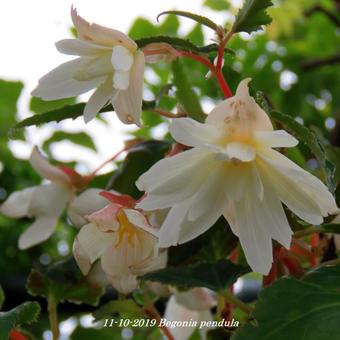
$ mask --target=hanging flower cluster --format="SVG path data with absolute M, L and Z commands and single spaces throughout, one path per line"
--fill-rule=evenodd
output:
M 71 97 L 94 90 L 84 109 L 84 121 L 89 122 L 110 102 L 122 123 L 139 125 L 142 110 L 143 84 L 145 62 L 155 63 L 161 61 L 171 62 L 178 57 L 189 57 L 209 67 L 210 75 L 214 76 L 226 98 L 209 113 L 203 123 L 190 118 L 173 118 L 170 127 L 171 136 L 178 143 L 171 154 L 156 163 L 137 180 L 136 186 L 146 194 L 138 201 L 121 193 L 87 187 L 94 175 L 82 177 L 73 170 L 63 166 L 57 167 L 48 163 L 35 148 L 30 159 L 32 167 L 49 183 L 12 193 L 0 208 L 0 213 L 13 218 L 30 217 L 36 220 L 19 238 L 19 249 L 26 249 L 48 239 L 53 232 L 66 206 L 70 222 L 80 229 L 74 241 L 73 254 L 83 274 L 88 275 L 98 263 L 106 280 L 121 293 L 128 294 L 138 287 L 138 276 L 166 266 L 167 248 L 191 241 L 211 228 L 220 217 L 224 216 L 234 234 L 238 237 L 248 263 L 253 271 L 268 275 L 273 263 L 273 239 L 289 250 L 293 233 L 282 204 L 302 220 L 313 225 L 320 225 L 327 215 L 340 213 L 334 198 L 321 180 L 301 168 L 280 152 L 284 148 L 294 148 L 299 141 L 283 129 L 274 130 L 270 118 L 249 93 L 249 78 L 241 80 L 233 97 L 222 73 L 224 48 L 229 38 L 222 35 L 216 61 L 212 62 L 204 55 L 183 50 L 168 43 L 151 43 L 140 49 L 136 42 L 121 32 L 95 24 L 90 24 L 78 15 L 73 7 L 71 13 L 78 38 L 59 41 L 55 46 L 62 53 L 78 57 L 59 66 L 40 79 L 37 88 L 31 93 L 46 100 Z M 197 319 L 207 316 L 215 300 L 209 301 L 202 308 L 194 304 L 189 308 L 186 302 L 190 302 L 200 290 L 172 296 L 166 313 L 173 314 L 174 310 Z

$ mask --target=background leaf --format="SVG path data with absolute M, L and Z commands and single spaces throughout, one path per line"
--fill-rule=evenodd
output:
M 184 108 L 190 117 L 198 121 L 202 122 L 205 118 L 203 111 L 200 104 L 199 98 L 193 89 L 186 72 L 183 68 L 183 63 L 179 60 L 177 60 L 172 63 L 172 67 L 174 80 L 173 82 L 177 89 L 176 94 L 179 102 Z
M 169 10 L 171 11 L 165 11 L 159 14 L 157 18 L 157 21 L 159 17 L 166 14 L 171 14 L 179 16 L 182 16 L 193 20 L 216 31 L 218 28 L 217 23 L 216 25 L 213 21 L 206 17 L 195 14 L 190 12 L 174 10 Z
M 266 12 L 268 7 L 272 6 L 272 0 L 245 0 L 242 7 L 239 10 L 235 19 L 235 21 L 232 27 L 232 31 L 235 33 L 240 32 L 246 32 L 251 33 L 252 31 L 256 31 L 260 29 L 262 25 L 266 25 L 271 23 L 272 19 L 270 17 Z
M 233 263 L 227 260 L 219 260 L 218 262 L 212 263 L 199 263 L 187 266 L 170 267 L 149 273 L 148 273 L 140 278 L 144 281 L 149 280 L 171 285 L 175 286 L 181 289 L 188 289 L 196 287 L 205 287 L 215 291 L 222 291 L 229 287 L 236 282 L 237 278 L 249 271 L 248 268 Z
M 337 339 L 340 332 L 340 325 L 339 321 L 340 315 L 340 266 L 322 267 L 314 270 L 306 274 L 301 281 L 291 278 L 284 278 L 277 281 L 261 292 L 255 309 L 253 315 L 257 321 L 257 326 L 249 324 L 241 328 L 232 339 L 237 340 L 259 340 L 270 339 L 281 340 L 289 338 L 294 339 L 322 340 Z
M 10 333 L 12 329 L 20 326 L 25 324 L 29 324 L 37 321 L 41 309 L 39 304 L 36 302 L 26 302 L 7 312 L 0 312 L 0 339 L 4 340 L 8 339 Z
M 72 256 L 71 258 L 64 260 L 50 266 L 46 271 L 42 272 L 33 269 L 28 278 L 27 285 L 27 289 L 30 294 L 34 296 L 38 296 L 49 297 L 51 294 L 57 302 L 67 301 L 75 303 L 86 303 L 92 305 L 97 305 L 100 297 L 103 293 L 103 288 L 88 282 L 79 269 Z

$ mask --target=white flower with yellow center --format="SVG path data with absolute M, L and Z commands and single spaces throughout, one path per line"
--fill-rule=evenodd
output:
M 323 223 L 323 217 L 339 211 L 332 195 L 321 181 L 298 166 L 273 148 L 294 147 L 299 142 L 284 130 L 274 131 L 270 119 L 249 94 L 248 87 L 249 79 L 245 79 L 239 85 L 235 95 L 216 106 L 208 116 L 204 125 L 189 118 L 181 118 L 173 121 L 170 131 L 175 140 L 193 148 L 180 154 L 161 160 L 137 180 L 138 189 L 147 191 L 147 197 L 136 206 L 147 211 L 172 207 L 160 230 L 159 237 L 159 246 L 166 247 L 190 241 L 210 228 L 222 214 L 228 220 L 234 234 L 238 236 L 249 264 L 254 271 L 267 274 L 272 264 L 272 238 L 289 249 L 292 233 L 281 203 L 283 203 L 300 218 L 312 224 L 317 225 Z
M 31 94 L 46 100 L 51 100 L 65 98 L 79 95 L 93 89 L 96 89 L 90 98 L 84 109 L 84 121 L 89 122 L 110 100 L 120 120 L 124 123 L 131 123 L 140 124 L 140 118 L 142 106 L 143 83 L 145 59 L 142 51 L 138 50 L 137 44 L 122 32 L 94 24 L 90 24 L 78 15 L 76 9 L 72 8 L 71 13 L 73 22 L 78 34 L 78 38 L 62 40 L 56 43 L 56 47 L 62 53 L 80 57 L 62 64 L 41 78 L 37 87 Z
M 136 277 L 150 271 L 158 269 L 165 266 L 166 262 L 166 251 L 160 252 L 157 246 L 157 239 L 155 235 L 158 229 L 150 225 L 148 220 L 142 212 L 129 207 L 124 206 L 118 203 L 111 203 L 100 210 L 87 216 L 89 223 L 83 226 L 77 236 L 74 243 L 73 253 L 78 264 L 84 275 L 88 274 L 93 264 L 96 260 L 100 259 L 101 266 L 109 282 L 120 292 L 126 294 L 134 290 L 138 285 Z M 110 200 L 110 196 L 117 202 L 117 196 L 106 192 L 104 196 Z

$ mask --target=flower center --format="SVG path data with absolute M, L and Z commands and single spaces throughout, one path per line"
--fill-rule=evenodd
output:
M 117 232 L 118 234 L 118 238 L 115 247 L 119 247 L 125 237 L 127 237 L 128 241 L 128 242 L 132 247 L 133 245 L 133 238 L 134 236 L 137 232 L 136 228 L 131 224 L 123 210 L 120 210 L 117 215 L 117 219 L 119 223 L 119 228 Z

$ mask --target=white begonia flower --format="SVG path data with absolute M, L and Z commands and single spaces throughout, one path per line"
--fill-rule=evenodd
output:
M 71 12 L 72 20 L 78 34 L 78 38 L 62 40 L 56 43 L 58 51 L 65 54 L 79 56 L 79 58 L 63 63 L 40 79 L 37 87 L 31 94 L 46 100 L 52 100 L 76 96 L 96 88 L 85 107 L 84 114 L 85 123 L 91 121 L 102 108 L 111 101 L 115 111 L 122 122 L 127 124 L 134 123 L 139 125 L 142 106 L 143 84 L 145 60 L 143 52 L 139 50 L 137 44 L 122 32 L 101 26 L 94 23 L 90 24 L 78 15 L 76 9 L 72 7 Z
M 186 322 L 193 324 L 197 321 L 198 327 L 202 321 L 213 321 L 213 318 L 210 309 L 217 305 L 216 299 L 208 289 L 202 288 L 195 288 L 185 292 L 178 292 L 171 296 L 167 304 L 164 317 L 167 321 L 177 322 L 176 321 Z M 168 328 L 175 340 L 188 340 L 197 327 L 179 327 Z M 202 340 L 206 338 L 206 333 L 209 328 L 207 327 L 203 327 L 199 329 Z
M 101 266 L 106 275 L 108 280 L 116 290 L 126 295 L 138 287 L 137 276 L 153 270 L 161 268 L 165 266 L 167 258 L 166 252 L 158 249 L 156 236 L 157 228 L 151 225 L 143 213 L 132 208 L 124 206 L 118 203 L 109 203 L 102 209 L 86 217 L 90 223 L 83 226 L 74 241 L 73 254 L 83 274 L 87 275 L 96 259 L 100 259 Z M 107 193 L 105 197 L 110 197 Z
M 189 241 L 200 235 L 212 226 L 222 214 L 227 219 L 234 234 L 238 236 L 249 264 L 254 271 L 268 275 L 272 262 L 272 238 L 289 249 L 292 233 L 281 203 L 283 203 L 300 218 L 312 224 L 317 225 L 323 223 L 323 217 L 339 211 L 333 196 L 319 179 L 304 170 L 273 148 L 297 146 L 298 141 L 284 130 L 273 131 L 273 127 L 267 114 L 260 108 L 249 94 L 248 85 L 250 79 L 245 79 L 239 85 L 235 96 L 225 100 L 214 108 L 203 125 L 189 118 L 180 118 L 173 121 L 169 131 L 177 142 L 193 147 L 190 150 L 160 161 L 138 179 L 136 187 L 147 192 L 147 196 L 136 206 L 145 210 L 161 209 L 172 207 L 160 230 L 159 237 L 159 247 L 166 247 Z
M 34 148 L 30 158 L 30 164 L 40 176 L 50 181 L 50 183 L 28 188 L 23 190 L 12 193 L 4 203 L 0 206 L 0 213 L 6 216 L 13 218 L 31 217 L 35 218 L 35 222 L 19 237 L 19 249 L 26 249 L 48 239 L 54 231 L 58 220 L 66 205 L 72 198 L 74 194 L 74 186 L 72 183 L 72 178 L 59 168 L 50 164 L 40 153 L 37 148 Z

